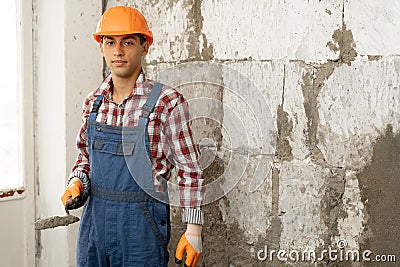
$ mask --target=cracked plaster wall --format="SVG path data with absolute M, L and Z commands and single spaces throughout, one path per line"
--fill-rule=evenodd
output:
M 200 266 L 256 266 L 279 265 L 279 261 L 263 262 L 257 259 L 257 251 L 267 246 L 272 249 L 320 250 L 335 246 L 337 239 L 346 239 L 349 249 L 370 249 L 376 254 L 396 254 L 400 259 L 398 221 L 400 212 L 392 207 L 399 206 L 398 190 L 400 186 L 398 165 L 400 158 L 399 132 L 400 108 L 400 1 L 298 1 L 292 0 L 236 1 L 192 0 L 110 1 L 106 5 L 128 5 L 136 7 L 144 13 L 154 34 L 154 42 L 145 63 L 149 77 L 159 77 L 160 81 L 175 86 L 190 99 L 205 97 L 215 100 L 204 106 L 191 105 L 195 113 L 200 109 L 206 109 L 217 115 L 213 120 L 193 119 L 192 126 L 197 144 L 206 138 L 211 141 L 204 151 L 205 156 L 211 149 L 211 162 L 204 172 L 208 182 L 218 180 L 227 170 L 241 172 L 241 166 L 228 165 L 233 155 L 247 163 L 243 175 L 235 187 L 225 193 L 224 197 L 205 206 L 204 253 Z M 183 84 L 179 73 L 165 76 L 156 74 L 176 65 L 200 62 L 219 65 L 215 71 L 199 70 L 202 81 L 217 80 L 217 84 L 194 83 Z M 266 153 L 260 149 L 258 137 L 261 131 L 249 102 L 254 102 L 255 90 L 264 98 L 257 103 L 268 108 L 273 128 L 265 138 L 276 139 Z M 243 132 L 229 132 L 224 128 L 229 110 L 235 110 L 236 119 L 243 124 L 249 141 L 236 147 L 231 143 Z M 229 87 L 236 85 L 231 69 L 253 81 L 252 88 L 240 87 L 248 98 L 237 97 Z M 175 228 L 171 240 L 171 249 L 175 247 L 181 228 L 179 212 L 173 208 L 172 217 Z M 266 164 L 265 175 L 255 190 L 249 190 L 260 161 Z M 364 266 L 356 262 L 329 262 L 325 259 L 314 264 L 318 266 Z M 295 266 L 309 266 L 308 262 Z

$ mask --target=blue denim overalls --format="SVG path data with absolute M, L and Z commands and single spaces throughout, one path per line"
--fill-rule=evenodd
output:
M 159 199 L 168 200 L 167 193 L 154 192 L 152 174 L 152 167 L 148 154 L 147 126 L 149 115 L 153 110 L 161 91 L 163 84 L 155 83 L 142 110 L 138 125 L 134 127 L 105 125 L 96 121 L 97 112 L 102 102 L 103 94 L 97 97 L 87 122 L 88 146 L 91 174 L 91 193 L 82 215 L 77 246 L 77 266 L 97 266 L 102 267 L 111 266 L 126 267 L 130 266 L 163 267 L 167 266 L 169 257 L 167 246 L 170 236 L 170 229 L 169 206 L 166 201 L 159 201 L 150 196 L 147 192 Z

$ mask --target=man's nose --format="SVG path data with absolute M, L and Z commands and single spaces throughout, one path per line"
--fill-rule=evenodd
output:
M 121 44 L 117 42 L 114 49 L 114 56 L 119 56 L 123 55 L 123 51 L 122 46 Z

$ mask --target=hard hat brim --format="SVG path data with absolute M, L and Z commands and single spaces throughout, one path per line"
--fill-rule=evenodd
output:
M 116 31 L 109 31 L 105 32 L 100 32 L 93 34 L 93 36 L 96 42 L 101 43 L 102 41 L 102 36 L 115 36 L 131 34 L 143 34 L 146 38 L 146 39 L 149 44 L 149 46 L 153 43 L 153 39 L 152 35 L 146 34 L 142 32 L 134 32 Z

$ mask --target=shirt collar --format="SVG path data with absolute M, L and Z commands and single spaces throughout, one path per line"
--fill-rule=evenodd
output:
M 133 88 L 133 90 L 130 96 L 129 97 L 133 95 L 139 95 L 143 96 L 148 94 L 150 90 L 149 86 L 149 82 L 146 78 L 144 70 L 142 68 L 137 80 Z M 110 100 L 112 99 L 112 91 L 113 85 L 111 72 L 103 81 L 100 85 L 98 89 L 98 94 L 102 94 Z
M 147 80 L 145 76 L 144 70 L 142 69 L 136 82 L 135 86 L 133 90 L 132 95 L 147 95 L 149 92 L 149 88 Z

